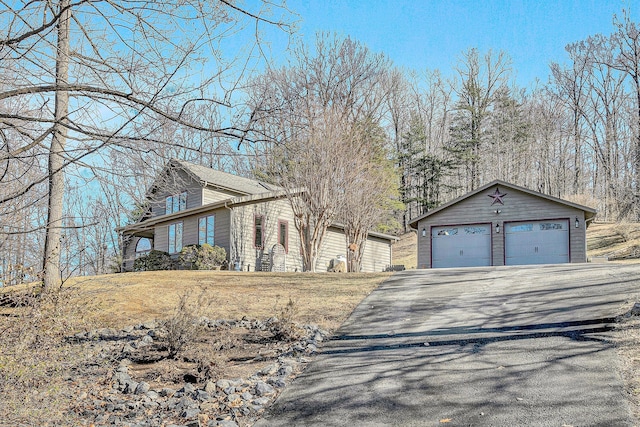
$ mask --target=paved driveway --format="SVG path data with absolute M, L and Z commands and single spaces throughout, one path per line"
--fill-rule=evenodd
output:
M 307 370 L 288 387 L 257 426 L 524 426 L 630 426 L 634 424 L 625 397 L 617 368 L 616 351 L 607 340 L 612 318 L 632 305 L 629 295 L 640 291 L 640 266 L 582 264 L 545 266 L 423 270 L 397 273 L 365 299 Z

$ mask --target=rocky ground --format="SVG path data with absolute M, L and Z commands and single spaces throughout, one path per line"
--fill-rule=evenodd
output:
M 166 344 L 166 328 L 153 322 L 128 327 L 121 330 L 104 329 L 78 334 L 69 339 L 95 353 L 96 363 L 66 377 L 68 392 L 76 396 L 72 411 L 82 424 L 88 426 L 186 426 L 193 427 L 212 426 L 239 427 L 251 425 L 282 390 L 304 367 L 328 333 L 315 326 L 299 327 L 296 332 L 298 340 L 288 341 L 277 333 L 278 320 L 274 318 L 264 321 L 242 319 L 237 321 L 200 319 L 200 325 L 205 331 L 196 342 L 187 343 L 187 349 L 174 357 L 169 356 Z M 204 351 L 215 357 L 201 357 Z M 222 372 L 239 376 L 221 376 Z

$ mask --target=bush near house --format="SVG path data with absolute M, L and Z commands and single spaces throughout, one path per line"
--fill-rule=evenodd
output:
M 152 250 L 148 253 L 137 258 L 134 262 L 134 271 L 147 271 L 170 270 L 173 266 L 173 262 L 169 253 L 157 250 Z
M 178 260 L 178 266 L 181 269 L 196 270 L 209 270 L 221 267 L 226 263 L 226 250 L 218 246 L 212 246 L 208 244 L 204 244 L 202 245 L 195 245 L 185 246 L 181 251 Z

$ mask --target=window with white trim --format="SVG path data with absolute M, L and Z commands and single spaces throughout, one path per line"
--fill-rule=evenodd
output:
M 177 223 L 171 224 L 168 227 L 168 253 L 173 254 L 180 252 L 182 249 L 183 225 L 182 221 Z
M 199 218 L 198 233 L 198 242 L 200 245 L 207 244 L 214 246 L 215 242 L 215 215 L 210 215 L 208 216 Z

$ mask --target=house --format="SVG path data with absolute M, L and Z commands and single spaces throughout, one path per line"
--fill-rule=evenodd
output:
M 596 213 L 594 209 L 517 186 L 500 180 L 496 180 L 437 208 L 413 220 L 409 225 L 418 231 L 418 268 L 490 266 L 534 264 L 576 263 L 586 262 L 586 229 Z
M 121 235 L 123 254 L 123 271 L 132 271 L 135 258 L 153 249 L 166 252 L 176 257 L 184 246 L 206 243 L 219 246 L 226 250 L 230 268 L 245 271 L 303 271 L 299 240 L 291 207 L 282 188 L 263 182 L 234 175 L 180 160 L 171 160 L 147 193 L 149 206 L 137 222 L 118 229 Z M 362 266 L 363 272 L 380 272 L 391 264 L 391 245 L 397 238 L 385 234 L 370 232 L 366 243 Z M 327 271 L 331 260 L 347 252 L 343 228 L 336 224 L 327 230 L 316 266 L 316 271 Z

